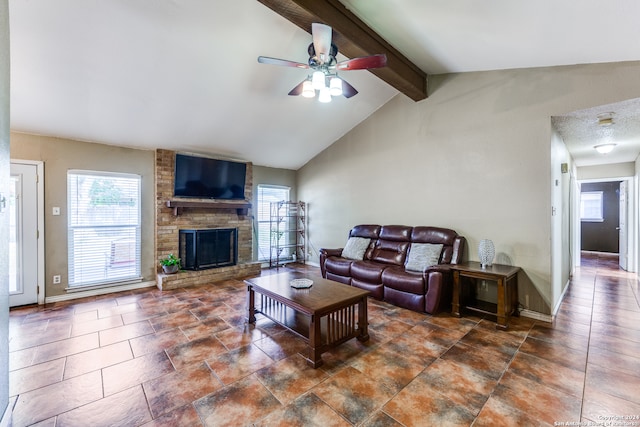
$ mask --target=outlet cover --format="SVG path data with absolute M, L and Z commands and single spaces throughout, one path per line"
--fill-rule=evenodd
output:
M 61 282 L 61 276 L 59 275 L 54 275 L 53 278 L 53 284 L 60 284 Z

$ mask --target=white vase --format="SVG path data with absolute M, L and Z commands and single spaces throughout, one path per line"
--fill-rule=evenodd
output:
M 479 260 L 482 268 L 492 265 L 493 260 L 495 256 L 495 250 L 494 245 L 492 241 L 488 239 L 482 239 L 479 244 L 478 251 Z

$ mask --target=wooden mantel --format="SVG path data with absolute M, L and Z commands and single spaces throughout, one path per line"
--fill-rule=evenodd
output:
M 184 208 L 216 209 L 236 209 L 238 216 L 246 216 L 248 213 L 248 209 L 251 208 L 251 203 L 243 202 L 227 202 L 205 201 L 195 201 L 171 200 L 167 200 L 166 206 L 173 209 L 174 216 L 179 216 Z

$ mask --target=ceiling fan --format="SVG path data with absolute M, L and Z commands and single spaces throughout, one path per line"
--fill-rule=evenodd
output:
M 318 90 L 318 101 L 323 102 L 330 102 L 332 96 L 342 96 L 349 98 L 357 94 L 357 90 L 347 82 L 338 77 L 337 71 L 358 70 L 385 67 L 387 60 L 386 55 L 380 54 L 355 58 L 339 62 L 335 61 L 338 50 L 337 46 L 332 43 L 332 27 L 318 23 L 312 23 L 312 30 L 313 41 L 308 48 L 309 59 L 307 64 L 293 61 L 261 56 L 257 57 L 259 63 L 313 70 L 312 74 L 290 91 L 287 95 L 296 96 L 301 95 L 308 98 L 313 98 Z

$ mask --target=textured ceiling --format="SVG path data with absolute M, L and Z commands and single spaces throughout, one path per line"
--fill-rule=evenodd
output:
M 340 98 L 329 104 L 285 95 L 306 76 L 306 71 L 257 64 L 258 54 L 306 62 L 310 35 L 255 0 L 9 0 L 11 52 L 11 130 L 150 149 L 165 148 L 232 157 L 268 166 L 297 169 L 382 106 L 399 92 L 366 71 L 349 71 L 342 76 L 361 92 L 351 99 Z M 341 0 L 349 8 L 381 36 L 428 74 L 514 68 L 640 60 L 640 1 L 618 0 L 606 4 L 593 0 L 560 0 L 541 2 L 460 0 L 455 2 L 439 0 Z M 586 150 L 580 162 L 613 160 L 623 149 L 597 160 L 588 160 Z M 574 139 L 568 130 L 562 132 L 571 148 Z M 573 132 L 588 132 L 576 125 L 565 127 Z M 621 149 L 630 137 L 619 143 Z
M 566 115 L 552 118 L 552 123 L 563 139 L 578 166 L 585 166 L 609 163 L 631 162 L 637 158 L 640 151 L 640 99 L 632 99 L 627 101 L 576 111 Z M 596 152 L 594 145 L 613 143 L 617 145 L 612 152 L 603 155 Z M 612 118 L 613 123 L 609 125 L 600 125 L 600 119 Z

